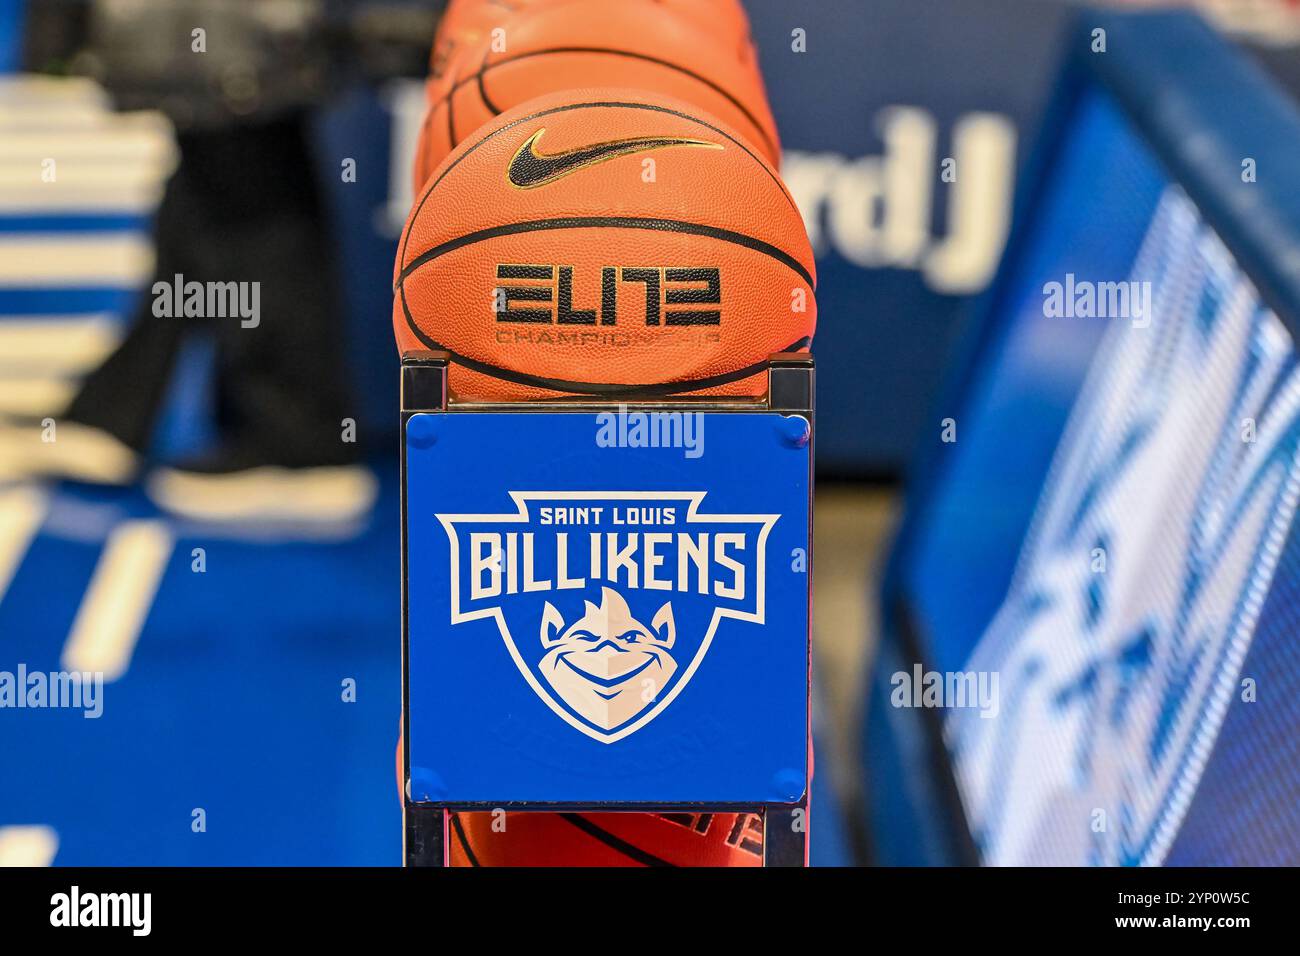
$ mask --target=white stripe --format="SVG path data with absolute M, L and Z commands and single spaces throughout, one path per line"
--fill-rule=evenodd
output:
M 0 144 L 0 164 L 31 156 L 69 158 L 79 155 L 89 159 L 102 153 L 106 161 L 120 161 L 150 156 L 166 159 L 175 156 L 174 126 L 161 114 L 153 112 L 116 113 L 88 106 L 70 109 L 56 104 L 43 103 L 26 110 L 16 110 L 0 101 L 0 129 L 5 135 Z
M 137 520 L 122 523 L 111 533 L 78 612 L 62 656 L 62 665 L 65 670 L 103 672 L 105 681 L 120 679 L 128 668 L 137 642 L 171 555 L 174 542 L 165 522 L 156 520 Z
M 0 600 L 1 602 L 43 520 L 46 513 L 48 498 L 46 494 L 31 486 L 20 486 L 0 494 Z
M 25 111 L 0 103 L 0 130 L 20 135 L 39 135 L 45 137 L 100 137 L 113 136 L 123 133 L 129 135 L 146 134 L 170 150 L 174 149 L 174 127 L 163 115 L 151 112 L 115 113 L 92 107 L 69 108 L 42 104 Z M 7 142 L 0 144 L 0 158 L 7 156 L 11 148 Z
M 70 213 L 80 213 L 104 215 L 148 215 L 154 210 L 161 196 L 163 184 L 161 179 L 154 182 L 131 183 L 112 188 L 90 187 L 70 187 L 47 191 L 38 186 L 25 186 L 13 189 L 0 188 L 0 216 L 21 216 L 26 217 L 66 215 Z
M 19 74 L 0 77 L 0 103 L 25 103 L 35 96 L 67 103 L 91 103 L 107 109 L 108 99 L 101 86 L 89 78 L 79 77 L 62 78 L 36 74 Z
M 6 101 L 0 95 L 0 129 L 16 128 L 58 130 L 85 128 L 102 128 L 112 115 L 103 106 L 92 103 L 64 101 L 57 99 L 34 100 L 24 105 Z
M 0 867 L 47 867 L 51 865 L 57 853 L 59 842 L 57 833 L 52 827 L 37 825 L 0 827 Z
M 78 382 L 51 376 L 46 376 L 24 380 L 0 380 L 0 414 L 16 418 L 34 418 L 57 417 L 66 411 L 76 394 Z
M 0 287 L 83 286 L 105 285 L 132 288 L 144 283 L 152 267 L 152 252 L 150 244 L 144 237 L 128 233 L 81 233 L 71 235 L 49 234 L 21 234 L 0 236 Z
M 0 317 L 0 377 L 12 375 L 15 371 L 70 374 L 83 373 L 99 365 L 120 340 L 122 332 L 121 324 L 105 312 L 83 315 L 67 315 L 44 317 L 24 316 Z
M 159 199 L 171 164 L 152 158 L 128 164 L 105 165 L 71 160 L 56 160 L 54 183 L 43 181 L 42 159 L 34 158 L 27 162 L 18 164 L 0 164 L 0 215 L 17 215 L 50 214 L 69 209 L 92 211 L 105 210 L 143 214 L 151 212 Z
M 90 163 L 98 161 L 106 164 L 149 163 L 160 168 L 172 154 L 171 142 L 163 126 L 156 123 L 127 122 L 113 124 L 100 129 L 60 128 L 43 130 L 26 128 L 14 129 L 12 124 L 0 124 L 0 130 L 4 130 L 4 140 L 0 152 L 0 166 L 11 167 L 33 162 L 39 179 L 41 161 L 46 158 L 55 159 L 57 173 L 64 161 Z

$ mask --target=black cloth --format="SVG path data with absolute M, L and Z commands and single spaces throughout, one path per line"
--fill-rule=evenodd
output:
M 343 318 L 324 203 L 312 171 L 307 114 L 303 111 L 264 124 L 179 133 L 180 165 L 167 185 L 156 221 L 157 267 L 126 337 L 106 363 L 86 380 L 66 417 L 107 431 L 138 451 L 147 451 L 183 336 L 200 328 L 214 335 L 217 346 L 217 422 L 224 443 L 266 463 L 300 466 L 354 462 L 357 444 L 342 442 L 342 419 L 355 416 L 345 370 Z M 243 328 L 239 317 L 174 318 L 154 315 L 153 282 L 172 284 L 179 273 L 185 282 L 260 282 L 260 325 Z

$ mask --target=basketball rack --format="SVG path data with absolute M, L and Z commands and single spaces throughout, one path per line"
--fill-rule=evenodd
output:
M 464 403 L 448 400 L 449 354 L 413 351 L 402 358 L 400 377 L 402 569 L 402 638 L 404 863 L 411 867 L 449 866 L 452 814 L 458 811 L 747 812 L 761 817 L 764 866 L 808 865 L 808 797 L 812 767 L 809 722 L 814 364 L 808 353 L 776 353 L 766 362 L 767 390 L 761 399 L 637 397 L 634 393 L 611 400 L 582 397 L 522 403 Z M 571 474 L 573 488 L 626 488 L 638 473 L 645 485 L 680 489 L 644 493 L 698 497 L 721 511 L 755 509 L 765 514 L 728 515 L 718 520 L 769 519 L 757 546 L 754 606 L 713 613 L 707 639 L 689 667 L 696 680 L 631 736 L 616 742 L 592 741 L 540 707 L 530 679 L 505 623 L 510 614 L 491 609 L 475 613 L 484 619 L 495 614 L 515 664 L 496 641 L 490 619 L 456 623 L 458 578 L 446 563 L 461 561 L 447 510 L 510 508 L 509 497 L 536 494 L 522 489 L 560 485 Z M 648 451 L 589 450 L 571 435 L 587 433 L 594 416 L 628 412 L 699 413 L 716 452 L 707 464 L 655 452 L 667 465 L 645 469 Z M 677 610 L 677 634 L 702 630 L 710 608 Z M 650 764 L 667 752 L 662 769 L 639 776 L 618 760 L 631 752 Z M 672 741 L 700 725 L 709 729 L 699 754 Z M 510 742 L 511 734 L 525 725 L 535 737 L 526 746 Z M 794 570 L 787 550 L 804 549 L 805 567 Z M 550 708 L 576 728 L 581 722 L 553 701 Z M 550 763 L 531 759 L 556 741 Z M 731 684 L 717 676 L 733 668 L 740 677 Z M 537 640 L 518 639 L 523 655 Z

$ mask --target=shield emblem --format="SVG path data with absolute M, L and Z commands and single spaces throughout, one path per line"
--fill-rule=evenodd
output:
M 493 620 L 519 673 L 551 711 L 581 733 L 602 743 L 613 743 L 645 727 L 685 691 L 726 619 L 763 625 L 767 537 L 780 515 L 716 514 L 701 510 L 706 492 L 511 491 L 514 510 L 496 514 L 437 514 L 449 541 L 451 625 Z

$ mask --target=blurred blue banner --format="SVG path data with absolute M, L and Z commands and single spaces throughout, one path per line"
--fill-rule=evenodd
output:
M 1033 137 L 1057 67 L 1065 6 L 1038 2 L 961 3 L 944 0 L 827 0 L 806 4 L 749 0 L 755 36 L 785 152 L 783 175 L 802 210 L 817 252 L 819 324 L 813 348 L 818 360 L 818 467 L 825 473 L 855 475 L 896 473 L 923 427 L 939 427 L 923 420 L 949 352 L 954 328 L 994 275 L 1009 227 L 1017 169 Z

